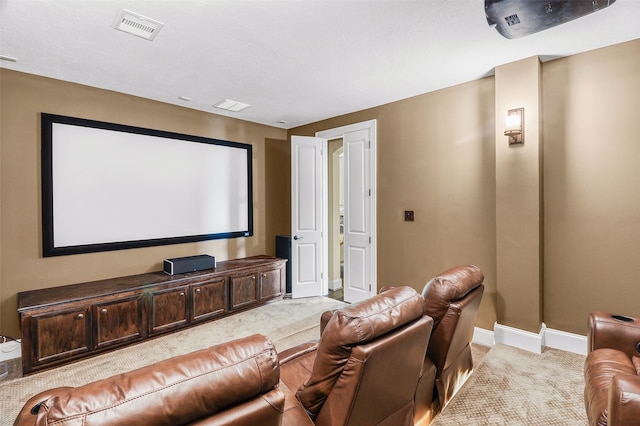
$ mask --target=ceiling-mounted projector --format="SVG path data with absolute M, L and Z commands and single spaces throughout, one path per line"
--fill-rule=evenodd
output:
M 613 4 L 616 0 L 561 0 L 557 1 L 535 0 L 485 0 L 485 12 L 487 21 L 490 26 L 494 26 L 501 35 L 509 39 L 514 39 L 533 34 L 576 19 L 605 8 Z

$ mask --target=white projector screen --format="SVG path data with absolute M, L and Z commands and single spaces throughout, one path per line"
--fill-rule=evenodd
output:
M 252 236 L 252 145 L 42 113 L 43 256 L 52 256 L 190 242 L 211 239 Z

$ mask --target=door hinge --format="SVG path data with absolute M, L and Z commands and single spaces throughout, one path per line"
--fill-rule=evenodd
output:
M 372 290 L 372 286 L 373 285 L 369 284 L 369 294 Z
M 368 148 L 371 149 L 371 140 L 368 140 Z
M 372 239 L 369 235 L 368 240 L 370 245 L 372 241 Z
M 372 191 L 371 193 L 371 189 L 369 189 L 368 192 L 368 196 L 371 197 Z

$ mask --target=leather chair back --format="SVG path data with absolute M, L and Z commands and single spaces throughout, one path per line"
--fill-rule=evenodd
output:
M 359 304 L 350 306 L 335 312 L 327 324 L 321 337 L 311 373 L 307 381 L 301 386 L 296 395 L 299 401 L 314 420 L 316 425 L 411 425 L 413 421 L 414 397 L 432 326 L 432 319 L 423 315 L 424 299 L 411 287 L 398 287 L 373 297 Z
M 284 395 L 278 387 L 279 379 L 279 365 L 276 351 L 271 341 L 259 334 L 188 354 L 175 357 L 155 364 L 78 387 L 67 387 L 52 389 L 32 397 L 25 405 L 13 426 L 62 424 L 66 426 L 117 425 L 155 425 L 228 424 L 249 426 L 254 425 L 280 425 L 284 407 Z
M 471 371 L 473 366 L 470 344 L 472 340 L 474 329 L 474 324 L 484 290 L 483 280 L 484 276 L 480 269 L 473 265 L 465 265 L 456 267 L 446 270 L 429 281 L 425 286 L 422 293 L 425 300 L 425 315 L 431 316 L 434 321 L 433 329 L 427 352 L 428 356 L 436 367 L 436 387 L 439 399 L 442 406 L 451 398 L 460 379 Z

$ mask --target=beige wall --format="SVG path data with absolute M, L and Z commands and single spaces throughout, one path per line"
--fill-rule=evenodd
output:
M 486 78 L 443 90 L 291 130 L 289 134 L 312 135 L 316 132 L 366 120 L 377 119 L 377 215 L 378 251 L 377 262 L 378 288 L 387 285 L 409 285 L 421 291 L 427 280 L 434 275 L 454 265 L 470 263 L 478 265 L 486 275 L 487 292 L 483 300 L 478 325 L 491 330 L 495 321 L 495 193 L 494 116 L 493 112 L 494 94 L 494 78 Z M 404 222 L 403 210 L 415 210 L 415 222 Z
M 542 323 L 542 206 L 542 174 L 540 129 L 540 81 L 541 65 L 537 56 L 497 67 L 495 71 L 495 104 L 496 204 L 497 316 L 500 323 L 535 333 L 540 331 Z M 508 109 L 524 108 L 524 144 L 510 144 L 504 133 L 505 123 Z
M 165 258 L 205 253 L 211 254 L 220 260 L 265 253 L 267 248 L 265 204 L 265 139 L 286 139 L 284 130 L 112 92 L 1 69 L 0 74 L 0 158 L 1 162 L 0 181 L 1 185 L 0 232 L 0 334 L 18 336 L 17 293 L 22 291 L 158 270 L 162 270 L 161 263 Z M 41 244 L 40 157 L 40 112 L 64 115 L 248 143 L 253 144 L 254 212 L 254 237 L 242 238 L 99 253 L 43 258 Z M 159 200 L 157 208 L 161 208 L 163 201 Z
M 546 63 L 543 67 L 542 80 L 543 93 L 544 193 L 545 230 L 544 237 L 544 320 L 548 327 L 582 334 L 586 334 L 586 319 L 589 311 L 598 310 L 640 316 L 640 136 L 640 39 L 630 42 Z
M 209 252 L 222 259 L 271 251 L 273 235 L 290 232 L 288 175 L 289 145 L 281 140 L 292 134 L 311 135 L 318 131 L 372 119 L 378 119 L 378 286 L 407 284 L 419 289 L 434 274 L 455 264 L 474 263 L 485 272 L 487 288 L 476 325 L 491 330 L 494 322 L 516 326 L 497 306 L 498 297 L 509 307 L 527 302 L 517 278 L 497 285 L 496 133 L 505 117 L 495 112 L 496 80 L 490 77 L 424 95 L 293 129 L 289 132 L 101 90 L 0 70 L 0 164 L 1 205 L 0 214 L 0 333 L 17 335 L 16 293 L 22 290 L 156 270 L 163 258 Z M 526 315 L 525 323 L 537 322 L 542 308 L 542 321 L 552 328 L 585 335 L 587 312 L 600 309 L 638 316 L 640 237 L 640 146 L 638 142 L 640 101 L 640 40 L 627 43 L 545 63 L 541 66 L 542 222 L 542 283 L 535 311 Z M 42 259 L 40 241 L 39 115 L 41 111 L 252 143 L 254 147 L 255 234 L 252 238 Z M 403 222 L 402 211 L 415 210 L 416 222 Z M 529 258 L 524 255 L 514 261 L 526 263 Z M 510 289 L 501 296 L 500 288 Z
M 451 88 L 289 130 L 289 134 L 311 135 L 315 132 L 371 119 L 378 119 L 378 286 L 408 284 L 420 290 L 424 282 L 442 269 L 461 263 L 475 263 L 485 272 L 487 288 L 476 325 L 491 330 L 494 322 L 538 332 L 541 321 L 551 328 L 585 335 L 588 312 L 602 310 L 638 316 L 640 240 L 640 119 L 640 40 L 544 63 L 536 76 L 526 78 L 521 100 L 528 103 L 539 93 L 539 104 L 494 104 L 501 74 Z M 498 257 L 497 240 L 503 236 L 497 229 L 497 205 L 505 216 L 510 204 L 501 198 L 512 201 L 526 222 L 521 227 L 536 227 L 526 235 L 530 249 L 510 252 L 508 259 Z M 525 147 L 532 140 L 534 150 L 498 152 L 495 143 L 504 139 L 496 131 L 502 128 L 506 109 L 525 106 L 526 128 L 531 127 L 531 117 L 540 128 L 526 134 Z M 501 282 L 496 270 L 498 262 L 514 262 Z M 501 168 L 513 153 L 522 157 L 520 167 Z M 402 210 L 415 209 L 416 222 L 402 222 Z M 520 266 L 539 276 L 520 279 L 514 269 Z M 512 173 L 516 184 L 511 185 L 505 171 Z M 521 211 L 521 202 L 528 203 L 530 212 Z M 501 222 L 517 230 L 517 222 Z M 536 250 L 535 239 L 543 242 Z
M 291 223 L 290 219 L 291 205 L 291 148 L 289 143 L 286 139 L 282 140 L 269 139 L 266 141 L 265 156 L 265 193 L 266 231 L 266 254 L 275 256 L 275 235 L 291 235 Z

